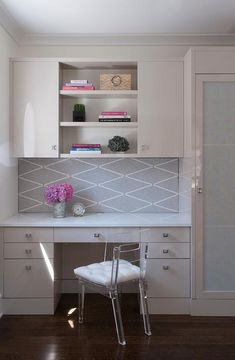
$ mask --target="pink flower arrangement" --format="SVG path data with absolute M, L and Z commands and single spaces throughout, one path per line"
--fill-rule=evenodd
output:
M 71 200 L 73 195 L 73 189 L 71 185 L 72 184 L 65 183 L 61 183 L 63 184 L 55 184 L 47 186 L 47 187 L 44 192 L 44 197 L 47 203 L 52 204 L 58 202 L 66 202 Z

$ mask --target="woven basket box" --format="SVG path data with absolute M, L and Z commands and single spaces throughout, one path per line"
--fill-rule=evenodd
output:
M 100 89 L 103 90 L 131 90 L 131 74 L 100 74 Z

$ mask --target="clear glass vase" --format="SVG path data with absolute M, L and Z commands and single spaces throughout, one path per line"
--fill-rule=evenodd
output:
M 63 202 L 55 202 L 53 205 L 53 216 L 56 218 L 61 218 L 65 217 L 65 204 L 67 203 Z

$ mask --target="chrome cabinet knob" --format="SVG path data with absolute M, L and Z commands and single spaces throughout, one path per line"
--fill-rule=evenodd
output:
M 56 151 L 57 149 L 57 145 L 51 145 L 50 148 L 51 151 Z
M 168 270 L 169 268 L 169 266 L 167 265 L 163 265 L 162 269 L 163 267 L 163 270 Z
M 163 249 L 163 254 L 165 254 L 169 253 L 169 250 L 167 249 Z
M 165 238 L 169 237 L 169 234 L 167 233 L 163 233 L 163 237 Z
M 140 146 L 141 151 L 149 150 L 149 145 L 144 145 L 144 144 Z
M 25 268 L 28 272 L 29 271 L 32 269 L 32 266 L 30 265 L 26 265 Z
M 31 254 L 32 252 L 32 250 L 30 249 L 25 249 L 25 253 L 27 254 Z

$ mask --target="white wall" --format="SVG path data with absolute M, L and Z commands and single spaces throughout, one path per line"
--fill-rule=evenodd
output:
M 9 130 L 10 130 L 9 113 L 9 58 L 16 56 L 17 46 L 10 36 L 6 32 L 0 25 L 0 77 L 1 81 L 0 92 L 0 221 L 5 218 L 17 212 L 17 193 L 18 189 L 17 178 L 17 162 L 10 157 Z M 0 232 L 0 315 L 2 312 L 2 305 L 1 300 L 3 283 L 2 279 L 3 275 L 2 266 L 3 261 L 2 256 L 3 250 L 2 235 Z

